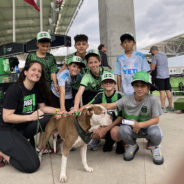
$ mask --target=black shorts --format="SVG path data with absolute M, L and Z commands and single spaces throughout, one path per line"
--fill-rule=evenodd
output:
M 170 79 L 171 78 L 162 79 L 156 78 L 155 83 L 158 89 L 158 91 L 160 91 L 171 90 Z

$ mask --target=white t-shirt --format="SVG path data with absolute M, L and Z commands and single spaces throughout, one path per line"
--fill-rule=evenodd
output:
M 133 52 L 130 58 L 125 54 L 123 54 L 117 57 L 117 60 L 115 65 L 114 74 L 117 75 L 121 75 L 122 81 L 122 91 L 125 95 L 129 95 L 134 93 L 134 90 L 131 84 L 133 75 L 137 72 L 141 71 L 145 71 L 146 72 L 150 70 L 149 64 L 148 63 L 145 57 L 142 53 L 138 52 Z
M 76 81 L 81 81 L 82 76 L 83 75 L 79 74 L 74 78 L 71 78 L 70 74 L 68 69 L 63 70 L 62 72 L 58 72 L 57 75 L 57 79 L 59 87 L 60 86 L 65 86 L 65 99 L 71 99 L 73 98 L 72 93 L 72 84 L 78 82 Z M 54 86 L 54 84 L 52 81 L 51 85 L 51 89 L 54 95 L 58 97 L 60 96 L 59 92 L 57 91 L 56 90 Z

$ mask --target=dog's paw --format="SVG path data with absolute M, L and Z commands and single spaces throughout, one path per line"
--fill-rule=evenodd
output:
M 63 183 L 67 182 L 67 176 L 65 175 L 61 175 L 59 180 L 62 184 Z
M 88 168 L 85 168 L 85 171 L 89 172 L 93 172 L 94 170 L 94 169 L 90 167 L 86 167 Z

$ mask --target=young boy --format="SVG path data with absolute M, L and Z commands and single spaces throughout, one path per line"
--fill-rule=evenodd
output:
M 87 71 L 88 70 L 86 64 L 87 62 L 85 57 L 87 48 L 89 47 L 88 42 L 88 37 L 84 34 L 78 34 L 80 35 L 76 35 L 74 38 L 75 43 L 74 46 L 76 50 L 77 51 L 73 53 L 67 56 L 67 57 L 64 64 L 63 65 L 60 69 L 59 72 L 61 72 L 65 69 L 67 69 L 68 62 L 67 64 L 67 62 L 70 57 L 74 56 L 78 56 L 82 58 L 82 61 L 85 65 L 86 66 L 82 68 L 81 73 L 83 76 Z M 78 90 L 78 86 L 73 86 L 72 89 L 73 96 L 75 97 L 76 94 Z
M 111 131 L 112 140 L 113 139 L 116 141 L 123 140 L 127 144 L 124 155 L 124 160 L 129 161 L 133 159 L 135 155 L 139 148 L 138 144 L 136 142 L 136 138 L 144 138 L 148 139 L 151 147 L 152 156 L 153 158 L 153 162 L 158 165 L 163 164 L 164 160 L 159 147 L 162 139 L 162 132 L 158 125 L 157 125 L 159 121 L 159 117 L 162 113 L 161 107 L 156 98 L 156 97 L 148 93 L 152 84 L 151 83 L 151 77 L 148 73 L 140 71 L 133 75 L 132 85 L 134 90 L 134 94 L 122 98 L 116 102 L 108 104 L 103 105 L 108 109 L 118 108 L 119 110 L 123 110 L 123 115 L 124 121 L 123 119 L 121 127 L 115 126 Z
M 60 107 L 61 114 L 62 113 L 67 113 L 65 112 L 70 111 L 71 107 L 73 107 L 73 100 L 74 98 L 72 94 L 72 85 L 77 85 L 75 84 L 79 83 L 79 85 L 82 78 L 82 76 L 80 73 L 82 67 L 85 67 L 84 63 L 82 63 L 82 59 L 80 57 L 76 56 L 72 56 L 72 57 L 68 59 L 67 64 L 68 62 L 68 69 L 63 70 L 62 72 L 58 72 L 57 75 L 57 79 L 59 86 L 59 91 L 55 88 L 54 83 L 51 84 L 51 88 L 52 92 L 54 95 L 55 103 L 56 107 Z
M 87 104 L 88 103 L 95 97 L 98 92 L 102 91 L 101 84 L 101 78 L 105 70 L 102 68 L 100 66 L 101 63 L 100 56 L 99 52 L 96 50 L 89 50 L 86 55 L 87 65 L 89 67 L 89 71 L 84 75 L 81 81 L 80 86 L 76 95 L 75 98 L 74 108 L 72 109 L 71 113 L 76 112 L 79 110 L 79 104 L 84 91 L 86 92 L 85 98 L 83 98 L 83 105 Z
M 111 103 L 114 102 L 122 98 L 122 94 L 119 92 L 115 90 L 116 82 L 114 74 L 113 74 L 109 72 L 104 72 L 103 76 L 102 77 L 101 85 L 104 90 L 104 91 L 97 94 L 89 103 L 90 104 Z M 105 138 L 105 143 L 103 147 L 103 151 L 105 152 L 109 152 L 112 151 L 114 142 L 116 141 L 112 140 L 110 133 L 110 129 L 108 130 L 106 134 L 104 138 Z M 117 122 L 115 125 L 113 122 L 113 126 L 114 126 L 120 123 L 122 119 L 122 113 L 117 109 L 113 110 L 115 109 L 107 111 L 111 114 L 112 118 L 112 120 Z M 122 141 L 118 141 L 120 142 L 117 142 L 116 153 L 119 154 L 123 153 L 124 151 L 124 146 Z M 93 139 L 93 140 L 90 145 L 90 149 L 92 150 L 96 150 L 98 145 L 100 141 L 99 139 Z M 112 126 L 111 127 L 112 129 Z
M 117 75 L 117 82 L 118 90 L 123 92 L 124 94 L 125 95 L 129 95 L 134 93 L 133 88 L 131 84 L 132 80 L 132 76 L 137 72 L 140 71 L 144 71 L 146 72 L 150 70 L 149 64 L 148 63 L 145 57 L 142 53 L 138 52 L 135 52 L 133 49 L 136 44 L 133 34 L 129 33 L 124 33 L 120 38 L 121 44 L 120 44 L 123 49 L 124 49 L 125 53 L 117 57 L 117 60 L 115 65 L 114 74 Z
M 47 32 L 39 32 L 37 35 L 36 39 L 37 41 L 36 46 L 37 44 L 38 50 L 35 52 L 33 52 L 28 55 L 26 61 L 26 63 L 33 61 L 38 61 L 43 64 L 45 73 L 46 74 L 46 78 L 49 86 L 51 85 L 51 81 L 53 81 L 54 85 L 57 90 L 59 89 L 58 86 L 56 76 L 57 71 L 57 67 L 55 59 L 53 55 L 49 53 L 48 54 L 49 47 L 50 49 L 51 38 L 50 34 Z
M 85 66 L 82 70 L 81 73 L 85 74 L 84 73 L 86 72 L 87 68 L 86 68 L 86 63 L 87 63 L 85 58 L 86 54 L 86 50 L 87 50 L 89 46 L 88 43 L 88 37 L 84 34 L 78 34 L 80 35 L 76 35 L 74 38 L 75 44 L 74 46 L 76 50 L 76 52 L 71 54 L 68 56 L 67 57 L 67 58 L 63 66 L 61 67 L 60 72 L 67 68 L 68 63 L 68 59 L 73 56 L 78 56 L 82 58 L 82 61 L 85 65 Z

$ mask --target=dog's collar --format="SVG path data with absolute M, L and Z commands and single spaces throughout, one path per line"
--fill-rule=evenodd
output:
M 77 118 L 74 119 L 74 124 L 79 135 L 83 141 L 87 144 L 90 142 L 91 138 L 92 132 L 90 133 L 86 133 L 81 127 L 78 122 Z

